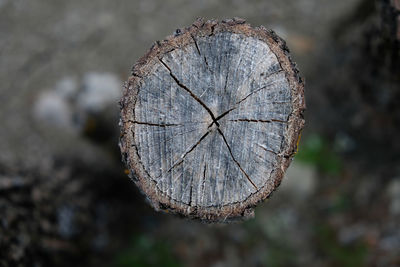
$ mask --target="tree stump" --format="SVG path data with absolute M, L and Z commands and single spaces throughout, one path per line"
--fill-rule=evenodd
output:
M 291 60 L 285 42 L 272 31 L 263 27 L 253 28 L 243 20 L 205 21 L 199 18 L 193 25 L 183 30 L 179 29 L 165 40 L 154 44 L 150 51 L 135 64 L 121 100 L 121 131 L 120 146 L 124 160 L 132 178 L 156 210 L 165 210 L 206 221 L 225 221 L 253 216 L 255 205 L 269 196 L 280 183 L 284 173 L 296 151 L 300 132 L 304 124 L 303 113 L 305 108 L 303 83 L 294 64 Z

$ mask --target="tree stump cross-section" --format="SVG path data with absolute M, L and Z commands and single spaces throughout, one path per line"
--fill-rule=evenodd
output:
M 229 221 L 253 216 L 255 205 L 269 196 L 280 183 L 284 173 L 296 151 L 299 135 L 304 124 L 303 113 L 305 108 L 303 83 L 284 43 L 275 33 L 262 27 L 254 28 L 240 19 L 220 21 L 198 19 L 192 26 L 177 32 L 163 41 L 155 43 L 148 53 L 135 64 L 121 100 L 121 129 L 120 148 L 131 177 L 157 210 L 166 210 L 206 221 Z

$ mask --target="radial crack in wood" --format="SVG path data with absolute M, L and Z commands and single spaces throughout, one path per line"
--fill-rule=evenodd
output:
M 303 83 L 284 43 L 275 33 L 262 27 L 253 28 L 240 19 L 227 20 L 220 22 L 212 20 L 206 21 L 199 19 L 191 26 L 168 38 L 155 44 L 146 55 L 135 64 L 121 100 L 121 129 L 120 148 L 131 177 L 157 210 L 167 210 L 209 222 L 228 221 L 252 217 L 255 205 L 269 196 L 279 184 L 297 148 L 297 140 L 304 124 L 303 113 L 305 108 Z
M 200 143 L 209 133 L 210 132 L 206 132 L 199 140 L 188 149 L 186 150 L 184 154 L 182 154 L 180 160 L 171 167 L 167 172 L 168 173 L 175 167 L 183 162 L 184 158 L 197 147 Z
M 218 129 L 218 131 L 221 135 L 226 145 L 231 156 L 233 161 L 237 164 L 238 167 L 245 176 L 249 182 L 253 185 L 256 190 L 258 190 L 257 186 L 255 184 L 251 179 L 248 174 L 244 171 L 240 164 L 235 158 L 232 153 L 232 151 L 224 135 L 221 130 L 222 129 Z
M 287 123 L 287 121 L 285 121 L 274 119 L 263 120 L 257 119 L 233 119 L 235 120 L 230 120 L 228 121 L 239 122 L 260 122 L 269 123 L 274 122 Z
M 163 62 L 162 59 L 159 59 L 162 64 L 167 68 L 171 76 L 177 84 L 180 87 L 187 91 L 197 102 L 203 106 L 210 115 L 214 123 L 215 123 L 218 125 L 219 125 L 215 118 L 214 114 L 213 113 L 202 100 L 193 93 L 189 88 L 179 81 L 177 77 L 173 74 L 171 70 L 168 66 L 168 65 Z

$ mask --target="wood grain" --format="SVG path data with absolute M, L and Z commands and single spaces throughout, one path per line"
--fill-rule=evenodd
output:
M 296 150 L 296 144 L 304 121 L 301 114 L 305 110 L 303 84 L 295 65 L 291 62 L 286 45 L 276 34 L 262 27 L 254 29 L 240 19 L 221 21 L 206 21 L 199 19 L 190 27 L 180 30 L 162 42 L 157 42 L 145 56 L 138 61 L 126 86 L 121 103 L 121 132 L 120 147 L 131 176 L 156 209 L 167 210 L 208 221 L 224 221 L 252 217 L 255 204 L 268 197 L 281 181 L 283 174 Z

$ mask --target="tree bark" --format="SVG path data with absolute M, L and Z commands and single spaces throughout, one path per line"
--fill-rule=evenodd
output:
M 143 58 L 134 66 L 121 101 L 121 135 L 120 146 L 131 177 L 157 210 L 167 210 L 207 221 L 223 221 L 250 217 L 254 214 L 253 207 L 272 193 L 280 183 L 284 173 L 296 151 L 299 135 L 304 123 L 302 114 L 305 108 L 303 83 L 294 64 L 291 60 L 285 42 L 273 32 L 262 27 L 253 28 L 240 19 L 221 21 L 204 21 L 199 19 L 192 26 L 182 30 L 178 29 L 174 35 L 161 42 L 157 42 Z

